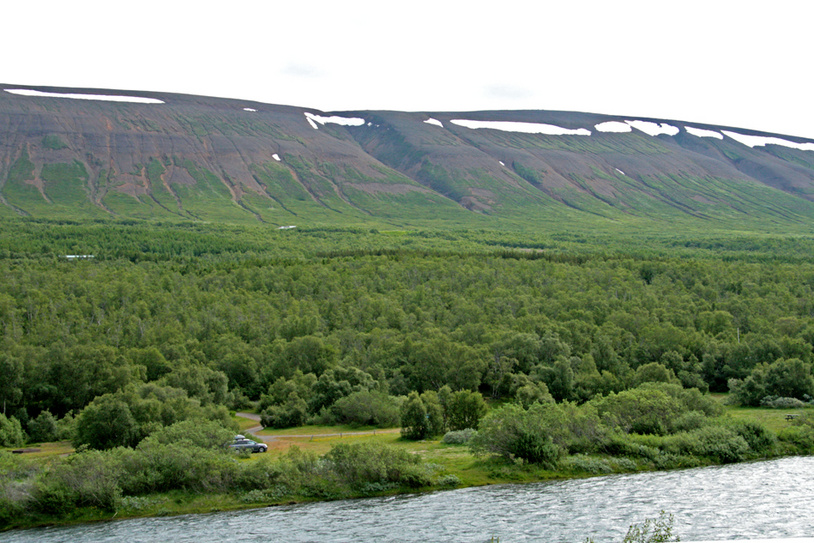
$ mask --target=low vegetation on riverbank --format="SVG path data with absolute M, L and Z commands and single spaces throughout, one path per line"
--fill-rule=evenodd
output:
M 0 453 L 0 469 L 3 473 L 0 518 L 4 528 L 234 509 L 317 500 L 351 498 L 489 484 L 527 482 L 647 470 L 682 468 L 814 452 L 814 417 L 808 409 L 786 421 L 787 410 L 729 408 L 724 413 L 719 401 L 670 387 L 644 387 L 636 401 L 641 406 L 655 402 L 665 408 L 664 389 L 684 398 L 671 404 L 685 413 L 631 413 L 631 402 L 619 399 L 614 421 L 624 412 L 641 433 L 607 426 L 609 407 L 535 403 L 527 409 L 512 403 L 493 408 L 484 418 L 479 431 L 450 432 L 440 439 L 409 440 L 394 432 L 341 434 L 323 428 L 307 437 L 282 437 L 267 454 L 236 454 L 223 449 L 232 434 L 216 422 L 178 423 L 150 436 L 134 448 L 120 447 L 104 451 L 81 449 L 65 456 L 65 446 L 49 446 L 35 456 Z M 641 425 L 661 422 L 669 425 L 653 429 Z M 698 410 L 687 410 L 690 401 Z

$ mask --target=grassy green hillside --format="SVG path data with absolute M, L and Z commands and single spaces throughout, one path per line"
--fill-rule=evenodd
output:
M 658 121 L 675 129 L 673 135 L 650 135 L 627 124 L 628 118 L 568 112 L 512 111 L 457 113 L 416 113 L 365 111 L 324 115 L 308 109 L 221 99 L 152 93 L 164 104 L 136 104 L 23 96 L 0 91 L 0 184 L 0 216 L 71 220 L 92 219 L 178 221 L 301 227 L 483 229 L 538 231 L 581 229 L 616 231 L 675 229 L 686 231 L 808 232 L 814 216 L 814 159 L 811 151 L 776 145 L 750 147 L 724 134 L 722 127 L 702 127 L 718 137 L 699 137 L 688 131 L 696 126 L 676 121 Z M 513 127 L 545 126 L 572 131 L 565 135 L 516 131 Z M 612 122 L 627 128 L 627 132 L 602 132 L 598 127 Z

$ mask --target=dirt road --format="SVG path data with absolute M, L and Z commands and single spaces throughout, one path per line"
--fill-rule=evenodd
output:
M 252 434 L 258 439 L 268 443 L 272 442 L 279 438 L 299 438 L 349 436 L 365 435 L 388 434 L 400 432 L 398 428 L 372 430 L 367 431 L 309 434 L 299 434 L 293 435 L 289 434 L 277 436 L 258 435 L 257 433 L 264 429 L 260 425 L 243 430 L 243 432 Z M 260 422 L 260 416 L 252 413 L 236 413 L 237 416 Z

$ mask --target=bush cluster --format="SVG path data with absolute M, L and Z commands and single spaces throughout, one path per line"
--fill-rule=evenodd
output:
M 23 445 L 25 441 L 24 435 L 20 421 L 14 417 L 7 418 L 4 414 L 0 414 L 0 447 L 15 447 Z
M 795 399 L 802 401 L 809 401 L 814 395 L 814 377 L 811 363 L 797 358 L 780 358 L 771 363 L 764 362 L 755 366 L 745 379 L 730 379 L 729 388 L 735 401 L 743 405 L 756 406 L 761 405 L 765 402 L 769 403 L 778 402 L 777 407 L 785 406 L 796 407 L 790 400 Z
M 423 439 L 442 434 L 445 430 L 456 431 L 470 429 L 476 429 L 487 411 L 487 407 L 482 395 L 478 392 L 464 390 L 453 392 L 449 386 L 445 385 L 437 393 L 433 391 L 427 391 L 419 395 L 417 392 L 412 392 L 402 404 L 400 411 L 401 435 L 408 439 Z
M 646 383 L 637 388 L 610 394 L 581 405 L 562 403 L 535 404 L 526 409 L 516 404 L 509 404 L 493 410 L 483 420 L 477 434 L 469 444 L 476 454 L 494 454 L 510 460 L 519 459 L 528 462 L 552 465 L 565 455 L 580 455 L 567 458 L 563 467 L 593 473 L 608 472 L 613 469 L 608 461 L 584 455 L 596 453 L 644 461 L 660 468 L 697 465 L 701 461 L 728 463 L 775 454 L 777 450 L 777 439 L 769 430 L 755 422 L 731 422 L 719 417 L 721 409 L 717 403 L 695 390 L 686 390 L 673 383 Z M 787 440 L 803 444 L 805 431 L 787 435 Z
M 245 503 L 264 503 L 299 497 L 330 499 L 380 493 L 399 488 L 415 489 L 436 484 L 455 486 L 459 483 L 438 474 L 438 467 L 422 463 L 420 457 L 404 450 L 374 443 L 338 444 L 323 456 L 293 448 L 277 460 L 264 457 L 245 463 L 223 446 L 233 434 L 213 423 L 196 424 L 189 421 L 175 424 L 156 432 L 133 448 L 119 447 L 107 450 L 86 449 L 46 465 L 33 463 L 10 453 L 0 452 L 0 528 L 22 522 L 28 514 L 60 518 L 83 506 L 107 512 L 148 507 L 146 495 L 178 490 L 193 493 L 236 493 Z
M 806 406 L 808 402 L 796 398 L 772 396 L 766 396 L 760 400 L 760 406 L 775 409 L 798 409 Z M 810 402 L 810 397 L 806 397 L 807 401 Z
M 411 488 L 418 488 L 430 485 L 431 481 L 430 475 L 424 467 L 419 457 L 411 454 L 406 450 L 366 443 L 360 444 L 340 444 L 335 445 L 324 457 L 330 470 L 343 483 L 355 489 L 362 485 L 377 484 L 387 484 L 402 485 Z
M 784 446 L 784 452 L 791 454 L 810 454 L 814 453 L 814 415 L 808 412 L 802 415 L 794 421 L 792 425 L 782 429 L 778 434 L 778 439 Z

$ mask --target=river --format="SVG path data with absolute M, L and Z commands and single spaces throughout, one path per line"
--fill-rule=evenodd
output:
M 86 543 L 125 541 L 130 543 L 247 541 L 252 542 L 383 542 L 486 542 L 493 536 L 503 543 L 538 541 L 580 543 L 590 536 L 597 542 L 621 541 L 630 524 L 658 516 L 661 509 L 675 515 L 675 532 L 683 541 L 772 539 L 814 536 L 814 457 L 793 457 L 770 461 L 666 472 L 653 472 L 521 485 L 500 485 L 405 496 L 317 503 L 212 514 L 114 521 L 97 524 L 13 531 L 0 534 L 0 542 L 27 543 L 81 542 Z

